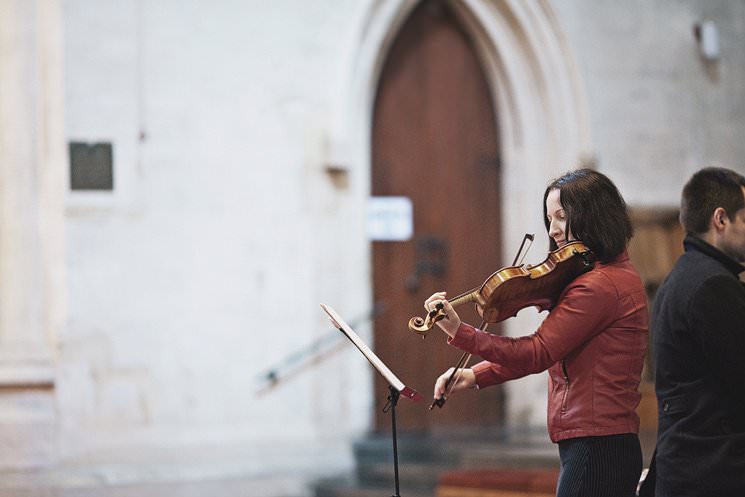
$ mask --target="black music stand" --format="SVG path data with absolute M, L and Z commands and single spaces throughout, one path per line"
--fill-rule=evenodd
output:
M 416 401 L 422 400 L 422 396 L 399 380 L 396 376 L 376 355 L 364 342 L 354 330 L 328 305 L 319 304 L 329 317 L 333 325 L 343 333 L 360 351 L 389 384 L 389 394 L 384 412 L 391 411 L 392 429 L 392 438 L 394 462 L 394 477 L 395 493 L 392 497 L 400 497 L 399 490 L 399 482 L 396 421 L 395 409 L 400 396 Z

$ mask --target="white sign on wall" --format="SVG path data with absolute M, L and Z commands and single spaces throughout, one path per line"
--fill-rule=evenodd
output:
M 409 241 L 413 234 L 413 205 L 411 199 L 401 196 L 379 196 L 369 198 L 367 210 L 367 227 L 368 237 L 373 241 Z

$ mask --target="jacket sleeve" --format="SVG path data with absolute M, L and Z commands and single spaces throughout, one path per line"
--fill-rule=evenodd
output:
M 731 404 L 745 417 L 745 361 L 742 356 L 745 349 L 745 287 L 734 278 L 722 274 L 707 279 L 695 293 L 689 309 L 692 328 L 702 330 L 701 341 L 704 359 L 715 377 L 723 387 Z
M 616 288 L 605 274 L 592 271 L 572 282 L 563 293 L 559 301 L 534 334 L 517 338 L 492 335 L 465 324 L 461 325 L 453 338 L 449 339 L 448 343 L 470 353 L 481 356 L 485 361 L 474 366 L 477 385 L 481 388 L 546 370 L 554 363 L 564 358 L 572 351 L 610 325 L 616 316 L 619 300 Z

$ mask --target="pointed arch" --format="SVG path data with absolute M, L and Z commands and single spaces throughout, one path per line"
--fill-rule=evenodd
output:
M 451 0 L 450 4 L 457 12 L 473 39 L 490 83 L 499 121 L 499 141 L 504 149 L 503 160 L 508 181 L 506 195 L 513 193 L 511 185 L 535 179 L 540 185 L 540 194 L 548 178 L 584 161 L 590 156 L 590 138 L 584 93 L 580 77 L 571 50 L 548 0 Z M 359 25 L 359 42 L 355 50 L 344 97 L 338 102 L 331 129 L 332 143 L 345 143 L 344 147 L 349 153 L 347 159 L 354 170 L 369 171 L 369 138 L 373 103 L 381 69 L 390 45 L 400 27 L 417 3 L 410 0 L 388 0 L 381 2 L 371 2 Z
M 549 0 L 448 0 L 473 41 L 490 86 L 497 124 L 502 157 L 502 238 L 506 252 L 518 245 L 524 233 L 543 231 L 540 200 L 548 180 L 585 162 L 593 156 L 582 80 L 570 47 Z M 359 21 L 356 31 L 358 43 L 349 52 L 350 63 L 342 94 L 336 102 L 329 132 L 329 154 L 336 159 L 341 156 L 350 169 L 354 196 L 360 199 L 360 210 L 370 192 L 371 130 L 374 101 L 381 70 L 390 46 L 401 26 L 418 2 L 410 0 L 370 1 Z M 545 423 L 545 410 L 533 408 L 545 400 L 544 380 L 533 378 L 530 388 L 534 393 L 519 405 L 511 404 L 508 409 L 508 418 L 518 412 L 530 424 Z M 537 314 L 522 314 L 506 324 L 505 331 L 509 335 L 523 334 L 540 322 Z M 361 260 L 368 261 L 359 274 L 359 288 L 369 287 L 360 298 L 371 296 L 369 247 L 363 242 L 359 247 Z

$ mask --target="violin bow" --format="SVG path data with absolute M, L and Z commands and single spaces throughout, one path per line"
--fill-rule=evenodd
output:
M 465 351 L 460 358 L 453 371 L 448 378 L 446 384 L 445 391 L 439 398 L 435 399 L 429 407 L 429 410 L 433 410 L 435 406 L 442 408 L 444 405 L 453 388 L 457 383 L 461 376 L 463 371 L 470 361 L 472 354 Z M 521 265 L 534 240 L 534 234 L 526 233 L 522 241 L 511 266 L 516 266 L 519 260 Z M 483 331 L 487 330 L 488 324 L 484 319 L 478 329 Z M 523 252 L 526 242 L 530 242 Z M 519 257 L 522 252 L 522 258 Z
M 443 407 L 453 388 L 457 383 L 461 376 L 463 371 L 470 361 L 472 354 L 465 351 L 460 358 L 453 371 L 448 378 L 446 384 L 445 391 L 439 398 L 435 399 L 429 407 L 429 410 L 433 410 L 435 406 L 441 408 Z M 485 331 L 489 324 L 484 321 L 483 320 L 479 329 Z
M 526 233 L 524 236 L 514 260 L 513 261 L 512 266 L 516 266 L 518 263 L 518 259 L 520 259 L 520 265 L 524 259 L 534 240 L 534 234 Z M 520 255 L 523 251 L 524 244 L 528 241 L 530 242 L 528 246 L 523 254 L 522 258 L 520 258 Z

